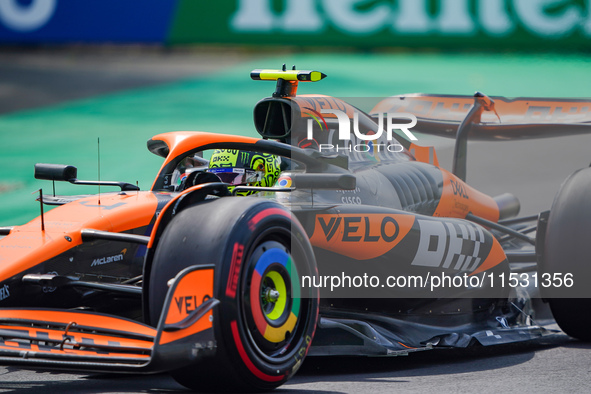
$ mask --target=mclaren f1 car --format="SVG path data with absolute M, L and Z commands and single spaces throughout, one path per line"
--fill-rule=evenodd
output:
M 519 200 L 509 193 L 491 197 L 466 184 L 467 138 L 486 140 L 532 138 L 589 132 L 589 101 L 575 100 L 490 98 L 477 92 L 474 96 L 410 95 L 387 97 L 366 112 L 334 96 L 297 95 L 298 82 L 316 82 L 326 77 L 321 72 L 286 70 L 253 70 L 251 79 L 276 81 L 276 92 L 254 105 L 254 123 L 260 138 L 196 132 L 173 132 L 157 135 L 148 141 L 148 149 L 165 160 L 149 191 L 128 183 L 78 180 L 75 166 L 37 163 L 34 177 L 54 182 L 54 194 L 38 196 L 42 214 L 25 225 L 0 228 L 0 364 L 33 368 L 130 373 L 170 372 L 179 383 L 199 391 L 253 391 L 277 388 L 295 374 L 306 356 L 337 355 L 393 356 L 431 349 L 501 344 L 537 338 L 552 332 L 537 324 L 531 308 L 533 297 L 547 301 L 557 322 L 565 332 L 584 341 L 591 339 L 588 327 L 591 305 L 586 293 L 591 191 L 591 168 L 578 170 L 564 182 L 549 212 L 518 218 Z M 250 168 L 221 167 L 214 171 L 212 151 L 280 158 L 278 179 L 272 183 L 234 183 Z M 414 132 L 455 138 L 452 172 L 439 167 L 435 149 L 418 145 Z M 55 181 L 103 186 L 99 195 L 56 196 Z

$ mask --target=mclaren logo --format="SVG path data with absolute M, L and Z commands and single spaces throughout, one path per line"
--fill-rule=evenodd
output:
M 1 301 L 9 297 L 10 296 L 9 287 L 8 285 L 3 285 L 5 286 L 0 287 L 0 301 Z
M 120 261 L 124 258 L 124 256 L 127 251 L 127 249 L 123 249 L 119 254 L 114 255 L 100 258 L 94 259 L 91 265 L 92 266 L 97 266 Z

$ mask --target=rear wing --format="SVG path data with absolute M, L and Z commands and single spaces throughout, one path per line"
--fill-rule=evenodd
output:
M 510 99 L 502 97 L 489 97 L 477 91 L 473 96 L 415 94 L 389 97 L 379 102 L 370 113 L 408 113 L 416 116 L 417 124 L 413 130 L 423 133 L 456 139 L 452 172 L 464 181 L 466 177 L 467 139 L 490 141 L 555 137 L 591 133 L 591 99 L 568 99 L 522 98 Z
M 591 132 L 591 99 L 518 98 L 512 99 L 501 97 L 490 97 L 478 92 L 474 96 L 417 94 L 393 96 L 380 101 L 371 112 L 395 112 L 410 113 L 417 117 L 416 131 L 451 138 L 456 138 L 457 129 L 466 118 L 474 105 L 478 105 L 478 100 L 486 107 L 478 119 L 473 119 L 474 125 L 470 133 L 470 139 L 479 140 L 507 140 L 550 137 L 587 133 Z

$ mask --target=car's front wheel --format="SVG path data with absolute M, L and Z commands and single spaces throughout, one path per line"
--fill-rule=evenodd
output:
M 176 215 L 164 231 L 155 253 L 150 275 L 149 290 L 150 316 L 159 316 L 167 289 L 166 282 L 186 266 L 215 264 L 214 297 L 222 302 L 215 308 L 213 325 L 216 342 L 216 354 L 171 373 L 178 382 L 192 389 L 202 391 L 253 391 L 270 390 L 284 383 L 297 371 L 311 344 L 318 316 L 318 294 L 311 290 L 304 292 L 300 286 L 300 278 L 304 275 L 314 275 L 316 271 L 314 256 L 306 234 L 297 220 L 288 210 L 278 204 L 256 198 L 228 197 L 189 207 Z

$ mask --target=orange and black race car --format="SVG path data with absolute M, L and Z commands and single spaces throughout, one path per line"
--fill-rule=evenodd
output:
M 532 319 L 532 298 L 547 300 L 560 327 L 574 337 L 589 341 L 588 249 L 591 190 L 591 169 L 580 169 L 564 182 L 549 212 L 518 218 L 519 202 L 512 194 L 489 197 L 465 183 L 467 139 L 522 139 L 589 132 L 591 101 L 491 98 L 484 96 L 407 95 L 382 99 L 367 113 L 338 98 L 315 95 L 296 95 L 298 83 L 324 79 L 322 72 L 284 70 L 253 70 L 252 79 L 277 81 L 275 94 L 256 103 L 253 122 L 261 138 L 194 132 L 170 132 L 150 138 L 147 149 L 165 160 L 150 190 L 144 191 L 129 183 L 78 180 L 75 166 L 37 163 L 34 177 L 54 182 L 54 194 L 40 196 L 41 216 L 24 225 L 0 229 L 0 364 L 33 368 L 132 373 L 170 372 L 179 383 L 199 391 L 271 390 L 287 381 L 298 369 L 307 355 L 397 356 L 428 349 L 500 344 L 532 339 L 551 333 Z M 414 132 L 456 138 L 452 172 L 439 167 L 434 148 L 416 145 Z M 55 181 L 104 186 L 99 195 L 55 196 Z M 107 186 L 118 187 L 118 192 L 103 192 Z M 44 213 L 43 205 L 58 206 Z

